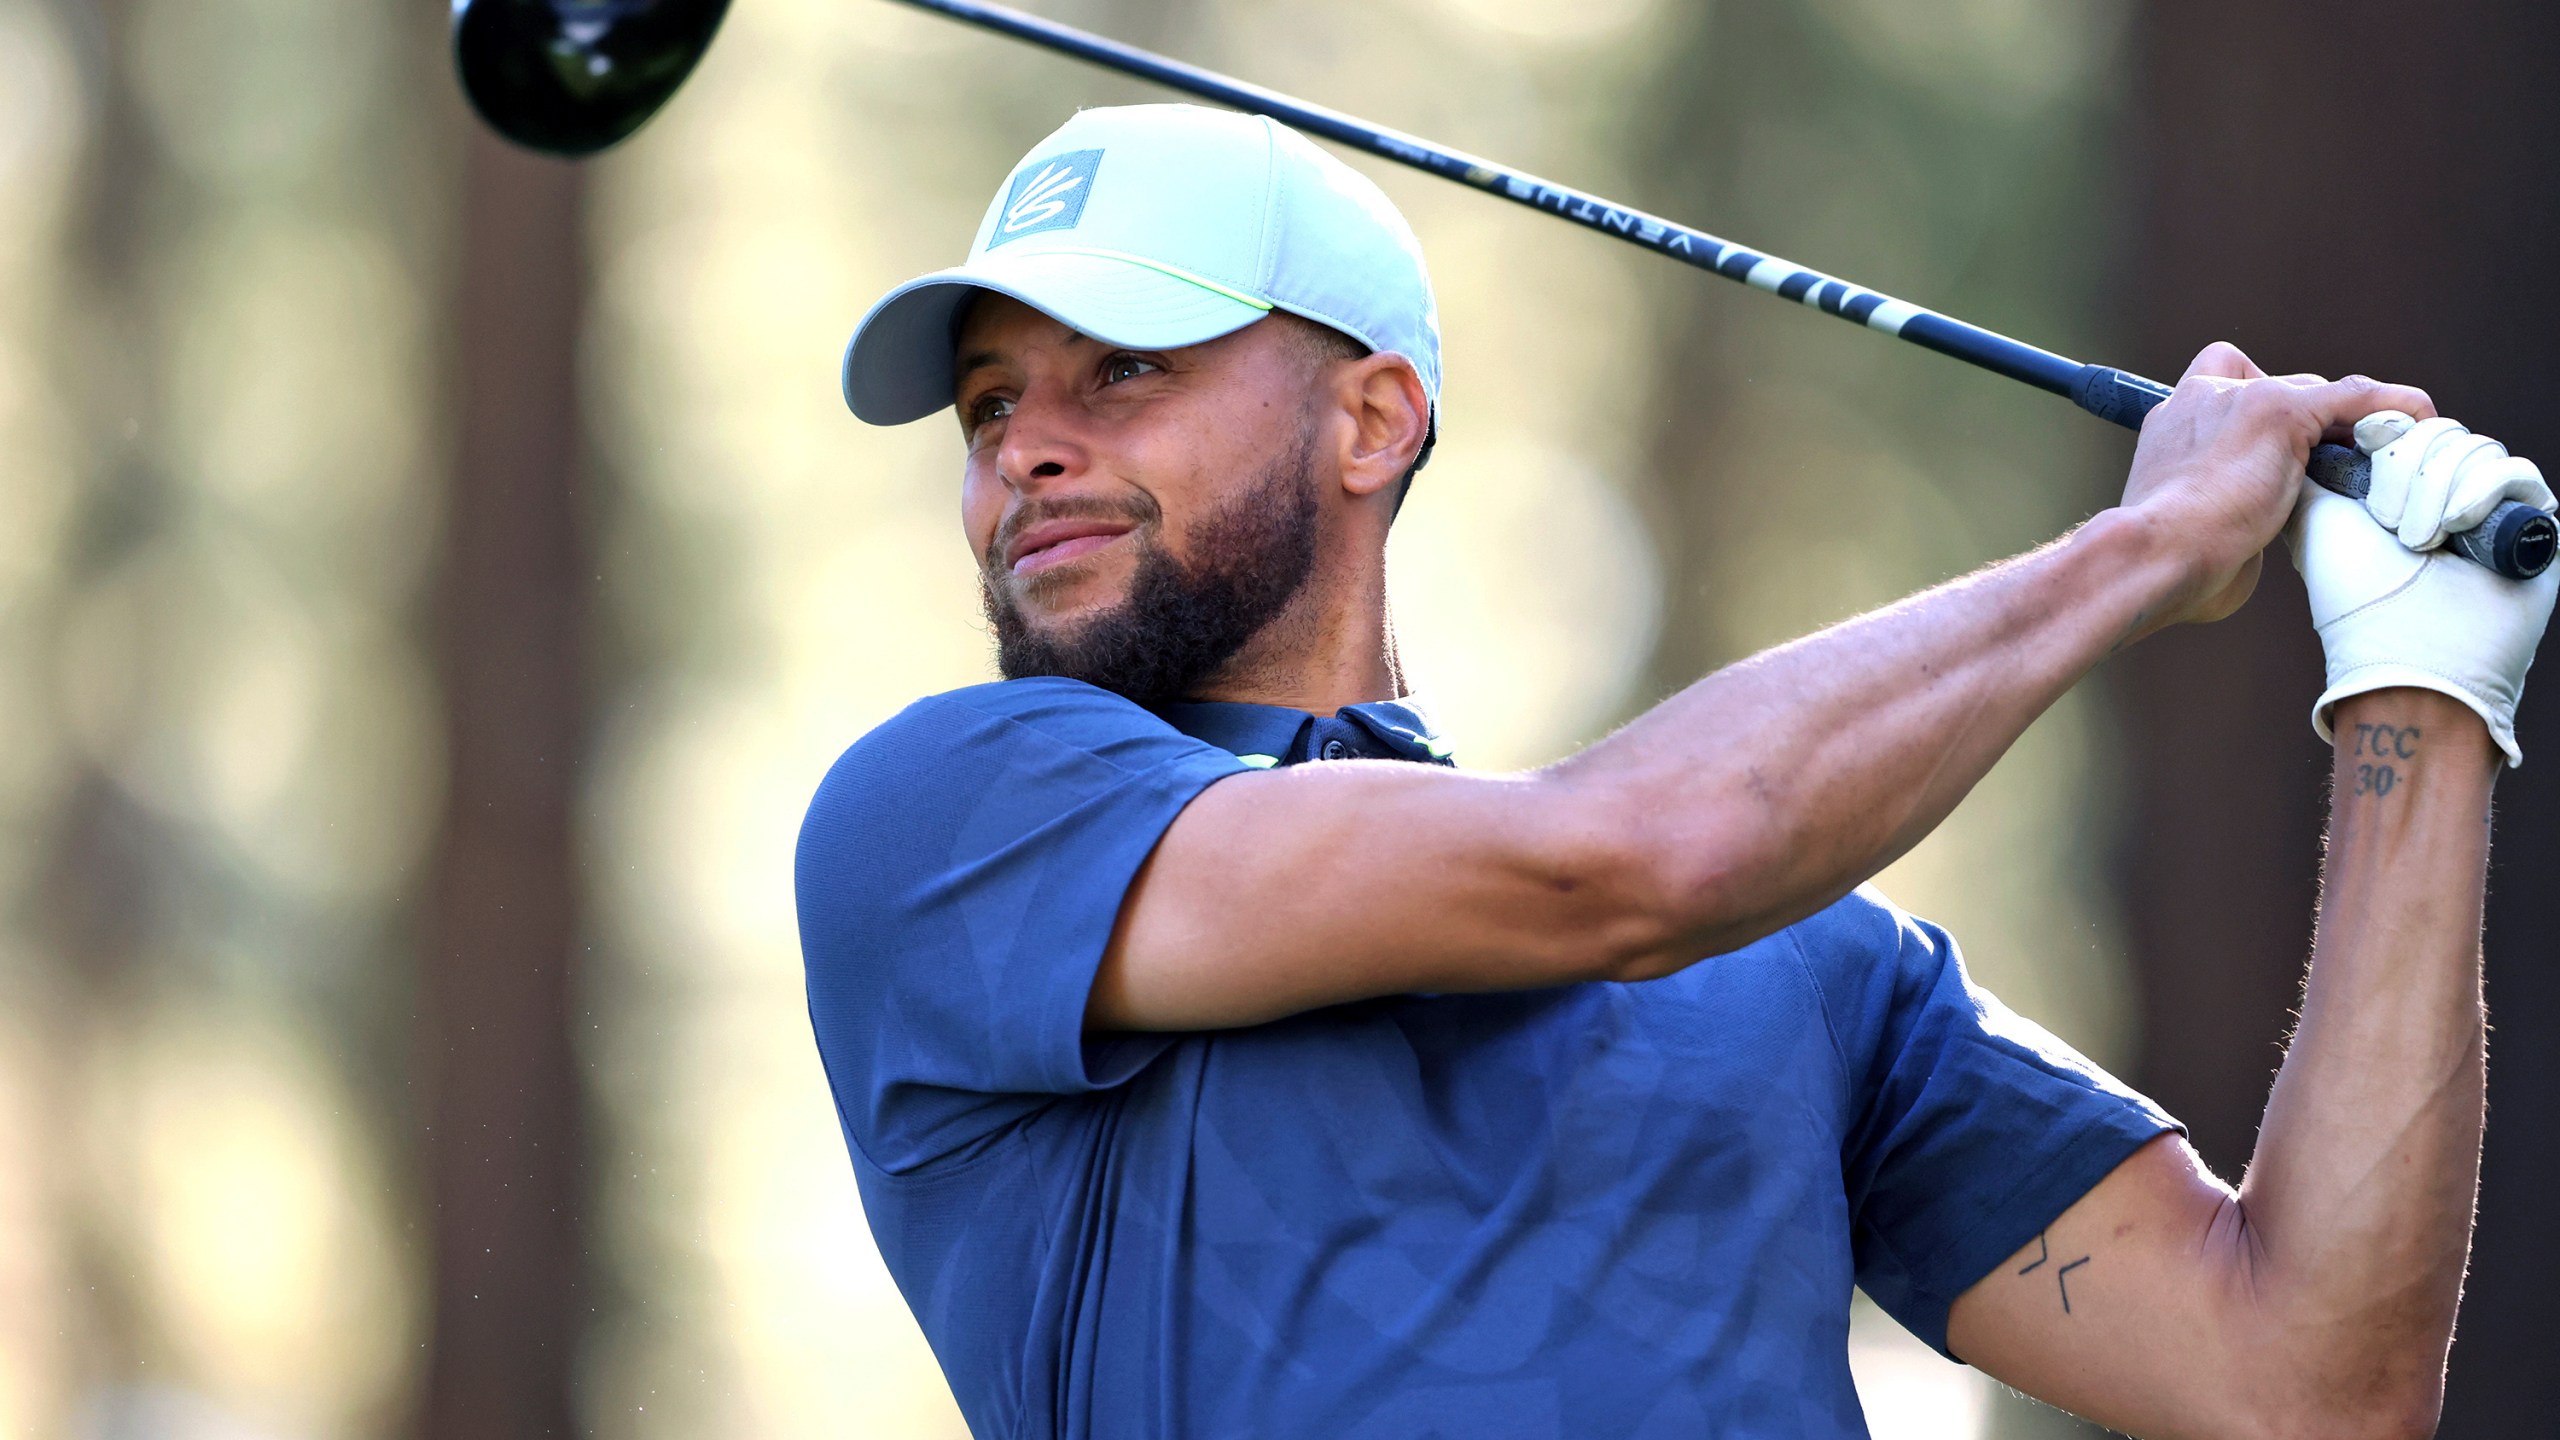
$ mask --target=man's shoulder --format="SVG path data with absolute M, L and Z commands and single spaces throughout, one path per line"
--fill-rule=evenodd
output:
M 1121 696 L 1080 681 L 1053 677 L 1031 677 L 977 684 L 918 699 L 855 739 L 838 757 L 819 786 L 819 803 L 877 790 L 898 793 L 983 782 L 987 771 L 1006 767 L 1025 749 L 1082 751 L 1107 757 L 1131 739 L 1176 736 L 1166 721 Z
M 1824 909 L 1790 927 L 1785 933 L 1820 976 L 1848 969 L 1862 970 L 1917 950 L 1934 954 L 1952 949 L 1953 942 L 1944 930 L 1897 905 L 1871 884 L 1863 884 Z
M 1170 728 L 1162 719 L 1127 698 L 1080 680 L 1042 676 L 984 682 L 919 698 L 856 740 L 851 750 L 895 744 L 915 736 L 936 736 L 1009 722 L 1041 726 L 1100 724 L 1113 727 Z
M 1869 1052 L 1917 1011 L 1966 988 L 1958 948 L 1947 932 L 1894 903 L 1872 885 L 1864 885 L 1780 934 L 1799 956 L 1846 1056 Z
M 1194 787 L 1240 767 L 1232 755 L 1187 735 L 1132 700 L 1083 682 L 1055 677 L 1035 677 L 974 685 L 919 699 L 857 739 L 837 758 L 817 788 L 803 825 L 803 847 L 830 837 L 945 826 L 962 810 L 985 821 L 1010 817 L 1027 827 L 1141 776 Z

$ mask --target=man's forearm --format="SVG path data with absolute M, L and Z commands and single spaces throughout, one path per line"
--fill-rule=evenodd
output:
M 1553 773 L 1638 815 L 1646 850 L 1665 870 L 1666 905 L 1687 908 L 1663 952 L 1646 963 L 1671 969 L 1800 919 L 1869 877 L 1935 827 L 2042 711 L 2113 649 L 2144 629 L 2188 580 L 2182 559 L 2136 515 L 2113 509 L 2059 543 L 1751 658 L 1700 681 Z
M 2336 766 L 2322 902 L 2301 1020 L 2280 1072 L 2235 1213 L 2239 1256 L 2272 1334 L 2296 1354 L 2299 1382 L 2332 1395 L 2421 1410 L 2431 1424 L 2467 1254 L 2484 1109 L 2484 1036 L 2479 943 L 2491 785 L 2498 759 L 2478 718 L 2456 701 L 2424 690 L 2395 689 L 2354 697 L 2335 710 Z

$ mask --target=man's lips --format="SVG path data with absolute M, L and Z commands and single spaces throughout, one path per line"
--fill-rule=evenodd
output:
M 1009 570 L 1016 575 L 1025 575 L 1062 565 L 1100 549 L 1127 533 L 1132 527 L 1127 522 L 1101 519 L 1069 519 L 1043 523 L 1026 530 L 1011 547 Z

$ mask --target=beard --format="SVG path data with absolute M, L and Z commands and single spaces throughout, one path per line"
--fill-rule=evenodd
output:
M 1047 675 L 1080 680 L 1152 708 L 1191 697 L 1290 605 L 1313 573 L 1317 549 L 1318 509 L 1311 429 L 1302 432 L 1293 452 L 1275 460 L 1249 489 L 1202 516 L 1184 532 L 1191 561 L 1178 560 L 1162 543 L 1162 508 L 1143 495 L 1124 505 L 1083 502 L 1025 508 L 1000 533 L 989 554 L 1001 557 L 1011 534 L 1032 523 L 1068 516 L 1129 518 L 1138 555 L 1127 597 L 1119 604 L 1054 631 L 1037 630 L 1026 618 L 998 564 L 982 563 L 982 599 L 996 640 L 998 669 L 1005 680 Z

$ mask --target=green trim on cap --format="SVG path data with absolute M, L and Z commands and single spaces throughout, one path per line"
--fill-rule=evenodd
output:
M 1064 254 L 1112 259 L 1141 266 L 1194 285 L 1266 313 L 1275 308 L 1272 303 L 1212 280 L 1152 258 L 1127 252 L 1098 248 L 1057 246 L 1044 247 L 1033 253 L 1045 255 Z

